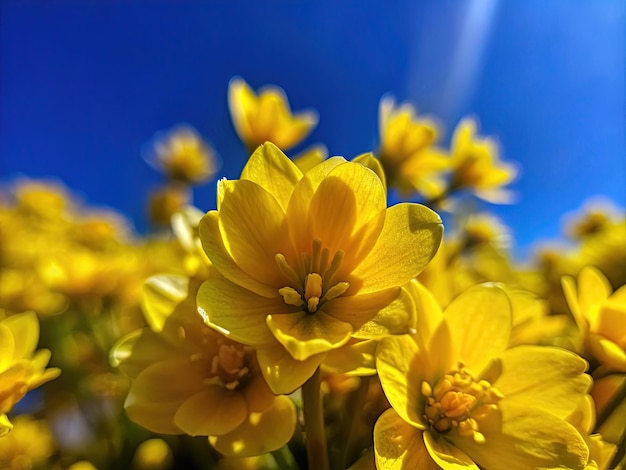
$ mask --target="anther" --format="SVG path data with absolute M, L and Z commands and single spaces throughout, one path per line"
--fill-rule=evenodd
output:
M 291 305 L 298 307 L 303 305 L 304 303 L 300 294 L 300 293 L 293 288 L 288 286 L 279 289 L 278 292 L 283 298 L 285 303 Z

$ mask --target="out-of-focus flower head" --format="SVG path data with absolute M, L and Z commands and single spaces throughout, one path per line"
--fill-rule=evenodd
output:
M 381 100 L 379 110 L 379 124 L 380 144 L 376 153 L 382 164 L 390 186 L 395 187 L 405 194 L 417 192 L 430 199 L 440 196 L 445 188 L 443 173 L 450 167 L 450 160 L 443 150 L 433 147 L 438 138 L 439 131 L 437 123 L 429 118 L 417 118 L 414 106 L 408 102 L 396 107 L 393 97 L 385 96 Z
M 583 337 L 585 353 L 598 362 L 602 372 L 599 376 L 614 372 L 626 372 L 626 286 L 621 286 L 614 293 L 611 286 L 604 275 L 593 267 L 584 267 L 578 275 L 578 286 L 572 276 L 563 276 L 562 285 L 567 301 L 581 333 Z
M 497 146 L 491 139 L 477 137 L 477 122 L 470 118 L 465 118 L 457 125 L 452 139 L 451 158 L 451 165 L 453 169 L 453 174 L 451 183 L 451 190 L 464 189 L 473 193 L 478 197 L 492 203 L 507 203 L 512 201 L 511 193 L 501 188 L 513 181 L 517 173 L 516 167 L 512 165 L 499 160 Z
M 50 368 L 46 369 L 51 355 L 50 351 L 46 349 L 36 350 L 39 339 L 39 322 L 35 313 L 29 312 L 10 316 L 0 320 L 0 436 L 10 431 L 12 427 L 6 415 L 18 401 L 22 399 L 27 392 L 57 377 L 60 373 L 59 368 Z
M 454 299 L 443 312 L 426 289 L 415 282 L 413 292 L 418 311 L 418 323 L 415 334 L 383 338 L 377 352 L 377 366 L 381 383 L 392 408 L 381 415 L 374 429 L 376 462 L 379 469 L 423 468 L 427 469 L 454 468 L 506 470 L 525 470 L 531 468 L 555 468 L 584 469 L 588 461 L 588 448 L 579 432 L 566 420 L 585 397 L 591 381 L 585 373 L 587 363 L 576 355 L 563 349 L 544 346 L 520 346 L 508 349 L 511 326 L 511 310 L 508 298 L 502 289 L 492 284 L 475 286 Z
M 233 339 L 256 348 L 262 371 L 275 393 L 289 393 L 303 384 L 319 366 L 327 352 L 345 345 L 351 337 L 368 339 L 392 332 L 400 333 L 408 331 L 411 314 L 402 296 L 401 286 L 417 275 L 434 255 L 442 237 L 442 226 L 439 216 L 426 207 L 416 204 L 398 204 L 387 209 L 385 188 L 378 175 L 363 165 L 336 157 L 326 160 L 304 174 L 273 144 L 267 142 L 253 153 L 238 181 L 221 180 L 218 189 L 218 210 L 209 212 L 200 222 L 200 238 L 210 260 L 224 278 L 209 278 L 200 288 L 197 301 L 199 310 L 209 325 Z
M 168 184 L 152 192 L 149 197 L 148 208 L 149 220 L 159 226 L 170 226 L 171 222 L 172 216 L 191 204 L 191 192 L 187 186 L 175 184 Z
M 259 370 L 254 350 L 227 338 L 205 325 L 196 311 L 195 302 L 196 283 L 183 276 L 161 275 L 150 278 L 146 284 L 143 305 L 149 328 L 132 333 L 120 342 L 113 350 L 114 363 L 134 380 L 125 404 L 126 411 L 132 420 L 152 431 L 164 434 L 188 434 L 194 436 L 208 436 L 212 445 L 222 454 L 242 456 L 259 455 L 282 447 L 292 436 L 296 422 L 295 406 L 288 397 L 273 395 Z
M 0 439 L 0 468 L 8 470 L 22 470 L 34 468 L 44 468 L 43 465 L 49 457 L 51 457 L 55 449 L 55 443 L 52 435 L 48 427 L 44 421 L 37 420 L 28 415 L 20 415 L 15 417 L 14 422 L 14 427 L 12 432 Z
M 611 201 L 598 198 L 592 198 L 584 203 L 580 210 L 566 216 L 565 219 L 565 230 L 567 235 L 576 240 L 583 239 L 588 236 L 604 232 L 610 229 L 614 224 L 619 222 L 623 217 L 622 212 Z
M 153 139 L 146 148 L 144 158 L 152 166 L 166 175 L 172 181 L 192 185 L 204 182 L 213 177 L 219 168 L 219 162 L 215 152 L 207 142 L 202 139 L 195 129 L 187 125 L 179 125 L 170 130 L 157 133 Z
M 265 86 L 256 94 L 242 78 L 235 77 L 229 82 L 228 95 L 228 102 L 232 121 L 236 131 L 240 138 L 251 152 L 266 141 L 271 142 L 285 151 L 299 144 L 313 129 L 317 125 L 318 119 L 317 113 L 311 110 L 292 113 L 285 93 L 281 88 L 271 85 Z

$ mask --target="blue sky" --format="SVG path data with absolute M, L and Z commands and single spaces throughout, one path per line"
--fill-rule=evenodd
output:
M 500 144 L 502 158 L 522 166 L 521 177 L 511 186 L 520 196 L 516 206 L 489 207 L 512 228 L 521 254 L 535 241 L 558 236 L 564 214 L 579 208 L 589 196 L 604 195 L 623 208 L 626 200 L 626 109 L 625 86 L 626 8 L 623 1 L 497 1 L 289 1 L 42 1 L 6 0 L 0 4 L 0 173 L 3 182 L 20 175 L 58 178 L 91 205 L 109 206 L 124 212 L 140 228 L 145 226 L 144 204 L 147 191 L 158 186 L 162 178 L 141 159 L 141 148 L 155 133 L 182 122 L 190 124 L 212 142 L 224 163 L 220 176 L 236 178 L 247 156 L 232 129 L 225 98 L 229 78 L 238 74 L 256 88 L 271 82 L 285 88 L 294 109 L 316 108 L 321 122 L 306 143 L 325 142 L 331 154 L 352 157 L 377 145 L 377 110 L 380 97 L 389 91 L 399 100 L 412 100 L 420 111 L 437 116 L 449 134 L 464 115 L 478 116 L 483 134 L 495 137 Z M 206 211 L 215 207 L 214 183 L 195 190 L 195 204 Z

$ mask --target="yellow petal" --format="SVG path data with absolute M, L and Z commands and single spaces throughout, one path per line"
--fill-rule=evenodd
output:
M 153 432 L 161 434 L 183 434 L 182 430 L 174 424 L 173 418 L 180 405 L 180 401 L 161 402 L 157 403 L 143 402 L 136 402 L 132 388 L 127 397 L 124 405 L 127 415 L 132 421 Z
M 288 312 L 291 307 L 286 305 L 280 297 L 272 299 L 259 296 L 225 279 L 209 278 L 200 286 L 197 295 L 198 310 L 204 321 L 208 325 L 236 341 L 244 344 L 257 346 L 271 343 L 275 340 L 266 325 L 266 316 L 272 312 Z
M 620 346 L 602 336 L 595 334 L 590 334 L 587 339 L 587 345 L 590 352 L 593 357 L 600 362 L 601 365 L 614 372 L 626 372 L 626 352 Z
M 422 436 L 422 432 L 404 421 L 393 409 L 388 409 L 378 419 L 374 428 L 374 446 L 376 461 L 376 467 L 380 470 L 407 470 L 411 469 L 428 470 L 440 470 L 426 450 Z
M 188 398 L 203 389 L 204 375 L 201 370 L 192 366 L 188 358 L 184 356 L 167 361 L 157 362 L 148 367 L 139 374 L 133 383 L 131 389 L 134 399 L 134 403 L 165 403 L 177 401 L 180 405 Z
M 315 372 L 325 356 L 325 354 L 319 354 L 312 356 L 306 360 L 302 361 L 295 360 L 285 348 L 276 341 L 276 346 L 264 347 L 257 350 L 257 357 L 261 371 L 272 391 L 276 394 L 289 394 L 304 384 Z
M 381 181 L 375 173 L 361 165 L 349 162 L 334 168 L 320 184 L 311 200 L 308 213 L 309 233 L 311 240 L 319 238 L 332 255 L 340 249 L 346 253 L 340 272 L 349 272 L 372 249 L 383 227 L 386 209 L 386 194 Z
M 400 286 L 405 284 L 415 277 L 426 265 L 434 255 L 441 241 L 443 230 L 441 220 L 437 214 L 426 207 L 416 204 L 404 203 L 393 206 L 387 210 L 383 229 L 374 247 L 368 255 L 352 274 L 349 282 L 359 288 L 361 293 L 372 292 L 394 286 Z
M 423 284 L 415 279 L 405 286 L 407 292 L 410 296 L 414 303 L 415 313 L 417 320 L 414 337 L 420 349 L 424 350 L 434 332 L 443 319 L 443 314 L 440 306 L 435 297 Z
M 296 183 L 302 178 L 302 173 L 294 163 L 275 145 L 269 141 L 257 148 L 257 149 L 251 156 L 243 170 L 241 175 L 241 179 L 253 181 L 275 197 L 285 212 Z
M 283 396 L 274 397 L 272 405 L 262 413 L 250 413 L 242 424 L 230 433 L 219 436 L 211 436 L 209 440 L 212 446 L 219 452 L 228 456 L 255 456 L 276 450 L 287 444 L 294 432 L 296 424 L 296 408 L 290 398 Z
M 227 252 L 223 242 L 219 227 L 217 211 L 209 211 L 201 220 L 199 224 L 199 233 L 203 248 L 209 258 L 213 264 L 222 275 L 231 281 L 261 296 L 270 298 L 279 296 L 277 289 L 262 282 L 255 279 L 241 269 Z
M 376 374 L 375 354 L 377 347 L 377 341 L 370 340 L 349 343 L 341 348 L 330 351 L 326 356 L 323 363 L 324 368 L 334 373 L 346 374 L 348 376 L 370 376 Z
M 241 390 L 247 403 L 248 412 L 260 413 L 264 411 L 271 406 L 275 397 L 264 378 L 257 370 L 254 376 L 248 378 L 244 386 Z
M 363 165 L 373 171 L 380 179 L 382 183 L 385 190 L 385 192 L 387 188 L 386 183 L 386 178 L 384 170 L 382 165 L 379 159 L 374 156 L 371 152 L 367 152 L 369 153 L 362 154 L 351 160 L 354 162 L 359 163 Z
M 590 377 L 584 373 L 587 367 L 586 362 L 576 354 L 559 348 L 544 346 L 519 346 L 505 351 L 500 355 L 502 367 L 502 372 L 493 385 L 506 397 L 503 403 L 511 406 L 541 408 L 549 411 L 554 415 L 564 418 L 575 410 L 582 397 L 587 391 L 591 383 Z
M 595 268 L 591 267 L 584 267 L 579 274 L 579 281 L 578 292 L 580 308 L 583 313 L 589 319 L 592 330 L 596 323 L 596 316 L 602 303 L 608 298 L 612 291 L 612 289 L 606 277 Z
M 275 265 L 275 255 L 282 252 L 288 260 L 294 258 L 284 212 L 277 200 L 260 186 L 248 180 L 239 180 L 234 190 L 227 192 L 224 196 L 218 215 L 219 228 L 222 235 L 222 239 L 227 251 L 238 266 L 245 272 L 258 281 L 279 288 L 283 286 L 286 281 Z
M 576 285 L 576 281 L 570 276 L 563 276 L 561 279 L 561 285 L 567 302 L 571 312 L 578 327 L 581 331 L 587 331 L 588 327 L 588 320 L 584 313 L 581 310 L 579 303 Z
M 325 145 L 321 144 L 317 144 L 306 149 L 292 158 L 292 160 L 302 173 L 306 173 L 314 167 L 324 161 L 328 156 L 328 151 Z
M 603 303 L 599 310 L 593 332 L 596 332 L 618 344 L 626 347 L 626 302 L 619 303 L 611 297 Z
M 311 314 L 301 311 L 296 313 L 267 315 L 267 325 L 275 337 L 296 360 L 303 361 L 315 355 L 340 347 L 348 341 L 353 330 L 350 324 L 336 319 L 321 311 Z
M 237 133 L 243 141 L 248 142 L 251 135 L 251 130 L 249 122 L 246 115 L 257 108 L 257 97 L 245 81 L 239 77 L 235 77 L 230 80 L 228 88 L 228 103 L 232 121 Z
M 506 349 L 508 344 L 512 325 L 511 308 L 509 299 L 505 292 L 495 284 L 483 284 L 469 289 L 453 300 L 444 311 L 444 321 L 448 324 L 455 357 L 460 360 L 471 370 L 477 374 L 488 364 L 490 360 Z
M 10 316 L 3 320 L 2 324 L 10 330 L 15 341 L 14 343 L 8 342 L 7 347 L 8 349 L 10 344 L 14 344 L 13 358 L 18 359 L 28 358 L 32 355 L 36 348 L 39 340 L 39 322 L 35 312 L 28 312 Z M 2 370 L 1 363 L 1 358 L 5 356 L 7 349 L 0 353 L 0 370 Z M 1 345 L 5 341 L 0 341 Z
M 13 429 L 13 425 L 8 418 L 6 414 L 0 414 L 0 438 L 4 437 L 7 434 Z
M 392 406 L 403 420 L 421 429 L 425 428 L 419 413 L 420 405 L 425 399 L 421 394 L 421 384 L 424 379 L 424 375 L 419 363 L 420 356 L 415 343 L 411 337 L 407 335 L 391 337 L 384 338 L 380 343 L 377 350 L 376 365 L 381 383 L 386 396 Z
M 0 321 L 0 373 L 10 367 L 13 362 L 14 357 L 15 345 L 15 340 L 12 331 Z
M 192 436 L 206 436 L 227 434 L 237 428 L 247 418 L 247 407 L 243 395 L 236 391 L 231 391 L 221 386 L 209 386 L 190 397 L 180 406 L 174 417 L 174 423 L 186 433 Z
M 466 437 L 456 437 L 450 436 L 450 440 L 482 467 L 497 470 L 523 470 L 545 468 L 565 468 L 573 470 L 583 470 L 588 460 L 588 449 L 583 439 L 572 425 L 546 411 L 526 407 L 519 409 L 507 410 L 506 415 L 503 411 L 503 423 L 501 432 L 485 432 L 486 443 L 477 443 Z
M 162 330 L 166 320 L 174 311 L 178 305 L 186 299 L 188 291 L 189 280 L 186 276 L 171 274 L 154 275 L 147 279 L 143 286 L 142 293 L 141 303 L 145 318 L 153 331 L 157 332 Z
M 424 443 L 430 457 L 437 463 L 439 467 L 448 470 L 478 470 L 477 466 L 468 455 L 450 443 L 444 437 L 426 430 L 423 434 Z
M 353 297 L 368 299 L 368 298 L 377 299 L 382 303 L 389 296 L 393 293 L 394 297 L 388 304 L 378 308 L 373 317 L 362 325 L 353 333 L 352 337 L 363 339 L 374 339 L 389 335 L 393 335 L 406 334 L 414 331 L 416 320 L 415 306 L 413 300 L 407 291 L 403 289 L 397 290 L 393 288 L 373 293 L 358 295 Z M 377 304 L 373 302 L 369 304 L 369 307 Z M 395 294 L 397 291 L 400 295 Z
M 323 305 L 322 310 L 329 315 L 337 319 L 350 324 L 355 328 L 359 328 L 367 322 L 371 320 L 383 309 L 399 298 L 402 293 L 400 288 L 393 288 L 382 291 L 368 294 L 349 296 L 342 296 L 327 302 Z M 409 318 L 408 314 L 398 311 L 405 305 L 397 306 L 390 312 L 388 316 L 398 314 L 399 319 L 393 318 L 392 321 L 398 321 Z M 408 332 L 408 323 L 404 326 L 405 330 L 403 333 Z

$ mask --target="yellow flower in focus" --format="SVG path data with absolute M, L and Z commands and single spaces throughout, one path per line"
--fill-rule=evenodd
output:
M 313 111 L 304 111 L 297 113 L 292 113 L 285 93 L 281 88 L 274 86 L 266 86 L 256 94 L 243 79 L 236 77 L 230 81 L 228 91 L 228 101 L 231 117 L 236 131 L 240 138 L 251 152 L 266 141 L 272 142 L 283 150 L 288 150 L 301 142 L 313 129 L 317 125 L 318 119 L 317 114 Z
M 60 374 L 60 370 L 56 368 L 46 368 L 51 355 L 49 350 L 43 349 L 35 351 L 39 340 L 39 323 L 35 313 L 29 312 L 10 316 L 0 320 L 0 436 L 10 431 L 12 426 L 6 415 L 19 400 L 29 391 L 56 377 Z
M 626 286 L 622 286 L 616 291 L 612 293 L 612 287 L 602 273 L 593 267 L 584 267 L 579 274 L 577 287 L 574 278 L 567 276 L 562 277 L 562 286 L 569 306 L 584 339 L 585 352 L 598 362 L 602 372 L 599 376 L 614 372 L 626 372 Z
M 290 398 L 272 394 L 259 369 L 254 351 L 250 348 L 224 337 L 204 324 L 197 313 L 194 300 L 197 284 L 184 276 L 162 275 L 149 278 L 145 286 L 143 306 L 150 327 L 130 334 L 113 349 L 113 363 L 133 379 L 125 405 L 127 413 L 132 420 L 151 431 L 163 434 L 187 434 L 193 436 L 209 436 L 210 443 L 222 454 L 234 456 L 252 456 L 276 450 L 286 444 L 293 434 L 296 423 L 296 409 Z
M 492 203 L 506 203 L 512 200 L 511 194 L 501 188 L 512 181 L 516 177 L 517 171 L 513 165 L 499 161 L 496 144 L 491 139 L 476 137 L 477 125 L 474 120 L 467 118 L 459 123 L 453 135 L 451 155 L 451 165 L 453 169 L 453 177 L 450 190 L 459 189 L 466 189 L 472 192 L 478 197 Z
M 252 155 L 239 181 L 220 181 L 218 189 L 218 210 L 209 212 L 200 223 L 200 237 L 209 259 L 224 278 L 209 278 L 200 288 L 197 299 L 198 308 L 206 323 L 236 341 L 255 347 L 264 374 L 275 393 L 289 393 L 300 386 L 313 374 L 327 352 L 345 345 L 351 337 L 369 339 L 393 332 L 408 332 L 412 314 L 402 295 L 401 286 L 417 275 L 434 254 L 441 240 L 442 228 L 440 218 L 432 210 L 417 204 L 399 204 L 387 209 L 385 188 L 379 177 L 365 166 L 336 157 L 323 161 L 304 175 L 274 144 L 266 143 Z
M 374 440 L 377 468 L 382 469 L 451 469 L 524 470 L 542 468 L 584 469 L 588 459 L 588 449 L 582 437 L 566 419 L 585 397 L 591 381 L 585 373 L 587 362 L 571 352 L 553 347 L 523 346 L 507 349 L 511 327 L 511 311 L 509 301 L 503 290 L 492 284 L 475 286 L 454 299 L 442 313 L 433 296 L 415 281 L 412 285 L 418 313 L 418 323 L 415 334 L 383 338 L 377 353 L 377 368 L 383 388 L 392 408 L 381 415 L 374 428 Z
M 383 97 L 380 102 L 379 117 L 380 146 L 376 153 L 381 162 L 390 185 L 397 188 L 404 194 L 410 194 L 416 191 L 428 198 L 434 198 L 442 194 L 445 188 L 443 177 L 444 172 L 449 169 L 450 161 L 447 155 L 443 151 L 433 147 L 438 137 L 439 131 L 437 124 L 433 120 L 426 118 L 417 119 L 415 109 L 410 103 L 404 103 L 397 108 L 392 97 Z
M 15 419 L 13 432 L 0 439 L 0 468 L 8 470 L 22 470 L 34 468 L 42 468 L 46 460 L 51 457 L 54 451 L 55 445 L 52 435 L 45 422 L 36 420 L 27 415 L 19 415 Z
M 163 172 L 170 179 L 174 181 L 189 184 L 195 184 L 203 182 L 211 178 L 216 172 L 219 165 L 214 151 L 192 127 L 180 125 L 166 132 L 160 132 L 154 138 L 148 149 L 145 159 L 150 165 Z

